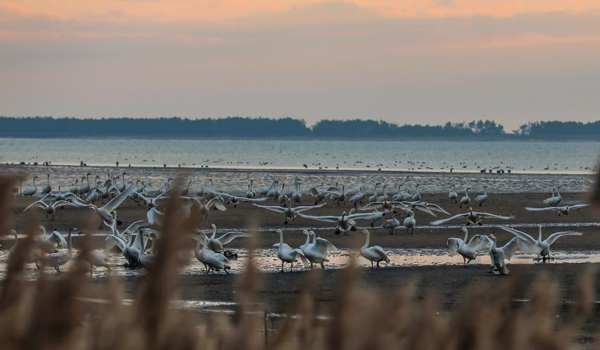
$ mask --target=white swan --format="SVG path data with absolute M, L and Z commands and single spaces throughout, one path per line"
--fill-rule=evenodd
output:
M 253 189 L 253 181 L 255 180 L 250 180 L 250 182 L 248 186 L 248 189 L 245 194 L 245 197 L 251 199 L 255 198 L 257 195 L 257 194 Z
M 452 185 L 452 189 L 449 193 L 448 196 L 450 200 L 450 203 L 454 204 L 458 202 L 458 194 L 457 194 L 455 185 Z
M 320 264 L 323 270 L 325 270 L 324 262 L 328 261 L 327 258 L 329 251 L 337 251 L 337 249 L 332 243 L 325 239 L 320 237 L 316 237 L 314 230 L 309 232 L 304 229 L 303 234 L 307 235 L 308 242 L 301 246 L 300 247 L 306 258 L 310 263 L 311 270 L 313 268 L 313 264 Z
M 467 188 L 465 191 L 465 195 L 461 198 L 459 208 L 462 208 L 463 205 L 468 206 L 470 205 L 471 200 L 468 193 L 470 189 L 471 188 Z
M 573 205 L 569 205 L 558 207 L 545 207 L 539 208 L 529 207 L 525 207 L 525 210 L 530 211 L 554 211 L 558 213 L 558 216 L 565 215 L 569 215 L 570 210 L 577 210 L 590 206 L 590 204 L 577 204 Z
M 290 263 L 290 272 L 294 271 L 293 270 L 293 264 L 299 257 L 305 266 L 309 264 L 309 262 L 302 251 L 299 248 L 293 249 L 287 244 L 283 242 L 283 233 L 281 229 L 277 229 L 276 231 L 279 235 L 279 243 L 274 244 L 273 247 L 277 249 L 277 254 L 278 258 L 282 261 L 281 272 L 284 272 L 284 263 Z
M 394 235 L 394 229 L 401 226 L 399 221 L 398 219 L 401 215 L 397 212 L 392 218 L 387 220 L 382 223 L 381 228 L 384 228 L 388 230 L 390 234 Z
M 228 232 L 224 234 L 219 237 L 216 237 L 217 228 L 215 224 L 211 224 L 212 234 L 207 240 L 206 244 L 208 249 L 218 253 L 224 253 L 224 249 L 223 246 L 231 242 L 237 238 L 244 237 L 249 237 L 249 235 L 242 232 Z
M 483 189 L 484 189 L 483 194 L 480 195 L 475 198 L 475 200 L 478 204 L 480 206 L 487 200 L 488 196 L 486 191 L 487 187 L 488 186 L 484 186 Z
M 78 229 L 74 227 L 70 227 L 68 231 L 68 250 L 49 254 L 41 258 L 42 266 L 48 266 L 53 268 L 59 273 L 61 272 L 60 267 L 64 265 L 69 262 L 72 256 L 72 233 Z
M 415 193 L 412 196 L 412 201 L 421 201 L 421 195 L 418 190 L 419 186 L 419 184 L 417 184 L 415 189 Z
M 50 182 L 50 174 L 47 174 L 47 184 L 43 186 L 42 191 L 41 189 L 41 194 L 44 195 L 49 194 L 52 190 L 52 188 Z
M 489 237 L 492 243 L 489 253 L 491 261 L 491 267 L 489 273 L 498 273 L 504 275 L 508 275 L 509 271 L 505 264 L 505 260 L 510 260 L 515 253 L 519 250 L 522 245 L 522 241 L 519 237 L 515 237 L 502 247 L 500 248 L 497 247 L 497 241 L 496 237 L 492 234 L 490 234 Z
M 450 256 L 455 256 L 458 252 L 463 258 L 464 265 L 466 268 L 468 264 L 478 256 L 479 251 L 484 250 L 489 250 L 492 242 L 487 236 L 479 235 L 474 235 L 469 242 L 468 239 L 468 231 L 466 227 L 462 227 L 461 230 L 464 234 L 464 239 L 452 237 L 447 240 L 447 247 L 448 247 Z
M 87 173 L 85 177 L 83 178 L 82 179 L 82 184 L 80 190 L 81 195 L 89 193 L 91 191 L 90 180 L 89 182 L 89 177 L 91 174 L 92 173 Z M 83 182 L 84 178 L 86 181 L 86 183 L 84 186 Z
M 407 216 L 406 217 L 403 223 L 403 225 L 406 229 L 408 231 L 406 232 L 411 234 L 414 233 L 414 229 L 416 225 L 416 220 L 414 216 L 414 212 L 410 209 L 406 209 L 405 211 Z
M 195 249 L 195 255 L 198 261 L 200 261 L 204 265 L 206 274 L 213 270 L 219 271 L 222 270 L 227 274 L 229 274 L 228 270 L 232 268 L 228 265 L 229 261 L 224 255 L 215 252 L 207 248 L 208 243 L 208 239 L 204 233 L 202 233 L 197 240 L 197 243 Z M 202 243 L 202 249 L 199 248 Z
M 103 267 L 110 271 L 110 267 L 108 263 L 108 259 L 105 252 L 97 250 L 92 250 L 87 253 L 88 254 L 83 256 L 83 260 L 87 262 L 90 266 L 90 274 L 93 275 L 93 271 L 94 267 Z
M 34 176 L 33 178 L 33 182 L 32 187 L 26 188 L 23 192 L 22 190 L 22 195 L 26 197 L 30 197 L 36 194 L 37 190 L 36 179 L 38 179 L 38 176 Z
M 372 268 L 374 270 L 374 262 L 379 269 L 379 262 L 384 261 L 388 264 L 391 262 L 384 250 L 379 246 L 375 246 L 369 247 L 370 233 L 367 229 L 363 231 L 366 236 L 366 240 L 364 245 L 360 249 L 360 255 L 371 262 Z
M 455 215 L 451 217 L 435 221 L 430 224 L 437 226 L 456 219 L 463 218 L 467 219 L 466 225 L 477 224 L 482 226 L 482 220 L 487 218 L 494 219 L 505 220 L 509 220 L 514 218 L 514 216 L 503 216 L 489 213 L 481 212 L 474 212 L 470 206 L 469 212 Z
M 374 191 L 372 195 L 368 198 L 369 202 L 377 202 L 378 200 L 378 194 L 377 189 L 380 184 L 381 183 L 377 182 L 374 187 Z
M 559 238 L 566 236 L 580 236 L 584 233 L 573 231 L 568 231 L 556 232 L 552 234 L 546 239 L 542 241 L 542 226 L 539 224 L 539 235 L 537 240 L 530 235 L 522 231 L 517 230 L 513 228 L 504 226 L 500 227 L 502 229 L 513 234 L 521 239 L 523 244 L 520 249 L 525 252 L 536 255 L 540 260 L 540 256 L 544 263 L 549 259 L 553 259 L 550 250 L 551 245 Z
M 75 183 L 70 187 L 70 192 L 74 194 L 74 195 L 78 195 L 80 191 L 80 186 L 78 184 L 79 179 L 75 179 Z
M 556 195 L 554 192 L 555 188 L 553 186 L 552 191 L 552 197 L 548 198 L 543 201 L 546 206 L 552 207 L 556 206 L 562 201 L 562 197 L 560 193 L 560 186 L 556 188 Z

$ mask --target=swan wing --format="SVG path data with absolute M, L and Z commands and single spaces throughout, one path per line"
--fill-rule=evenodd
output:
M 124 200 L 130 195 L 134 192 L 135 186 L 131 185 L 126 189 L 126 190 L 114 198 L 101 208 L 110 212 L 114 210 L 123 203 Z
M 326 256 L 329 250 L 333 251 L 337 251 L 338 249 L 331 242 L 326 239 L 319 237 L 317 237 L 313 245 L 318 251 L 321 255 Z
M 326 222 L 332 222 L 337 223 L 340 219 L 340 217 L 336 216 L 315 216 L 299 213 L 298 214 L 299 216 L 303 218 L 319 221 Z
M 221 245 L 224 245 L 229 243 L 235 239 L 239 237 L 249 237 L 249 235 L 245 233 L 241 232 L 229 232 L 224 234 L 218 238 L 217 239 Z
M 457 251 L 460 246 L 463 242 L 462 239 L 452 237 L 447 240 L 447 246 L 449 250 L 450 256 L 453 256 L 457 254 Z
M 525 244 L 533 246 L 537 244 L 537 240 L 535 239 L 530 235 L 522 231 L 517 230 L 511 227 L 504 226 L 500 226 L 500 228 L 515 235 L 523 240 Z
M 165 214 L 161 212 L 157 209 L 155 208 L 151 208 L 147 213 L 147 222 L 151 225 L 162 225 L 162 222 L 164 219 Z
M 550 245 L 551 245 L 559 238 L 565 236 L 579 236 L 583 235 L 583 233 L 574 231 L 564 231 L 562 232 L 557 232 L 550 235 L 550 236 L 544 241 Z
M 428 203 L 427 206 L 432 210 L 437 211 L 446 215 L 450 215 L 450 213 L 445 210 L 440 206 L 436 204 Z
M 137 229 L 143 226 L 147 226 L 149 224 L 148 221 L 144 220 L 140 220 L 132 223 L 124 230 L 123 229 L 123 233 L 128 232 L 133 232 L 137 231 Z
M 496 219 L 507 220 L 514 219 L 514 216 L 503 216 L 490 213 L 489 213 L 478 212 L 474 214 L 487 218 L 492 218 Z
M 278 206 L 267 206 L 263 205 L 253 204 L 255 206 L 264 209 L 277 212 L 279 213 L 283 213 L 285 212 L 287 208 L 282 207 Z
M 505 258 L 509 260 L 520 250 L 523 250 L 523 246 L 524 242 L 520 237 L 513 237 L 512 239 L 501 248 L 504 252 Z
M 590 204 L 575 204 L 577 205 L 573 205 L 569 206 L 569 209 L 572 210 L 576 210 L 586 207 L 590 206 Z
M 493 243 L 491 239 L 487 236 L 485 235 L 481 235 L 477 234 L 479 235 L 474 235 L 469 242 L 467 246 L 471 249 L 476 252 L 481 250 L 485 250 L 488 251 L 492 245 Z
M 451 217 L 431 222 L 431 225 L 437 226 L 453 220 L 460 218 L 466 217 L 470 214 L 468 213 L 461 213 L 463 214 L 458 214 Z
M 386 253 L 383 249 L 383 248 L 377 245 L 376 246 L 372 246 L 371 249 L 379 254 L 381 258 L 387 262 L 388 263 L 390 261 Z
M 417 203 L 412 206 L 416 209 L 422 211 L 431 215 L 435 217 L 437 217 L 437 215 L 426 205 L 421 203 Z
M 26 211 L 30 209 L 35 208 L 46 209 L 47 205 L 43 201 L 39 200 L 41 201 L 37 201 L 31 204 L 23 210 Z
M 225 205 L 223 203 L 220 198 L 216 197 L 208 201 L 207 206 L 209 208 L 211 208 L 213 205 L 217 210 L 222 211 L 226 211 L 227 209 Z
M 530 211 L 556 211 L 560 209 L 556 207 L 545 207 L 541 208 L 533 207 L 525 207 L 525 210 Z
M 323 203 L 319 205 L 307 206 L 299 206 L 295 208 L 293 208 L 295 212 L 300 212 L 313 209 L 321 208 L 325 206 L 326 204 L 327 203 Z
M 58 208 L 66 206 L 70 206 L 78 208 L 80 207 L 75 204 L 68 201 L 62 200 L 61 201 L 57 201 L 54 205 L 55 208 Z
M 310 266 L 310 263 L 304 254 L 300 249 L 297 248 L 292 251 L 296 253 L 296 256 L 300 258 L 304 266 Z

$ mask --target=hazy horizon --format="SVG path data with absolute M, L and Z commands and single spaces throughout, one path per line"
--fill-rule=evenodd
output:
M 593 121 L 600 119 L 600 100 L 595 96 L 600 87 L 600 6 L 596 1 L 476 1 L 444 0 L 427 2 L 357 1 L 206 2 L 147 0 L 111 0 L 96 4 L 74 3 L 62 0 L 50 3 L 0 0 L 0 63 L 0 71 L 4 79 L 0 91 L 0 115 L 21 116 L 43 115 L 84 117 L 155 117 L 212 118 L 240 116 L 305 119 L 310 126 L 321 119 L 375 119 L 401 124 L 439 124 L 484 119 L 496 120 L 510 132 L 528 120 Z

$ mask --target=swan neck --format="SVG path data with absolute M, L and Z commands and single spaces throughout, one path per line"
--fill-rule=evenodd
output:
M 366 238 L 365 244 L 362 247 L 362 249 L 364 249 L 368 247 L 370 239 L 370 232 L 368 231 L 365 232 Z

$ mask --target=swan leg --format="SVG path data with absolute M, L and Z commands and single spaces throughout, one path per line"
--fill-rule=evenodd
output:
M 381 260 L 378 260 L 376 264 L 377 268 L 380 268 L 380 264 L 379 266 Z
M 371 270 L 375 269 L 374 268 L 373 260 L 372 262 L 371 260 L 372 268 Z
M 281 271 L 279 272 L 284 273 L 284 262 L 282 261 Z
M 313 263 L 312 261 L 310 267 L 312 271 L 313 268 Z
M 322 269 L 325 270 L 324 261 L 322 261 L 320 265 L 321 265 Z
M 293 272 L 293 263 L 294 262 L 290 263 L 290 272 Z

